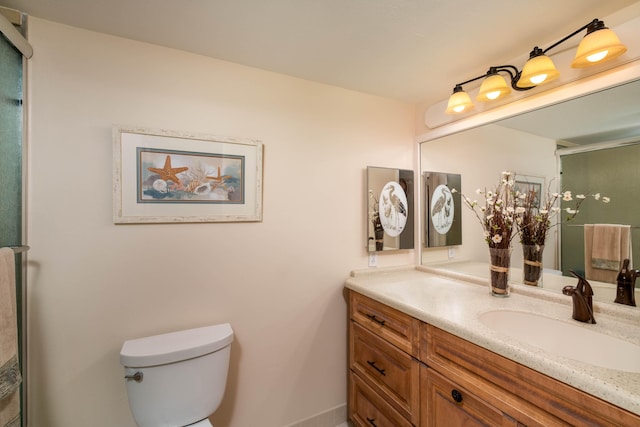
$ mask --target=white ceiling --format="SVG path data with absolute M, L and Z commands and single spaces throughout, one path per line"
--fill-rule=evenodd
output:
M 412 103 L 433 103 L 447 98 L 456 83 L 485 73 L 489 67 L 527 54 L 536 44 L 543 48 L 596 18 L 603 18 L 639 0 L 305 0 L 0 0 L 0 5 L 17 9 L 36 17 L 92 30 L 165 46 L 297 77 Z M 611 27 L 617 23 L 604 21 Z

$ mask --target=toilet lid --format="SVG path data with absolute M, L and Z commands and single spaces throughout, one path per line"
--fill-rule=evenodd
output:
M 233 340 L 233 331 L 229 323 L 221 324 L 153 336 L 126 341 L 121 349 L 120 360 L 122 365 L 128 367 L 146 367 L 166 364 L 201 356 L 214 352 L 229 345 Z

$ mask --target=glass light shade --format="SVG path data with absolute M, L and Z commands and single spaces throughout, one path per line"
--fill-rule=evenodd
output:
M 523 69 L 519 80 L 517 84 L 518 87 L 525 88 L 539 85 L 540 84 L 549 82 L 557 78 L 560 74 L 553 62 L 547 55 L 540 55 L 529 59 Z
M 466 92 L 462 91 L 456 91 L 450 96 L 447 107 L 444 113 L 451 114 L 456 114 L 464 112 L 474 108 L 474 105 L 469 96 Z
M 574 59 L 570 65 L 574 68 L 583 68 L 604 61 L 615 58 L 625 53 L 627 49 L 620 41 L 616 34 L 608 28 L 604 28 L 588 34 L 583 38 L 579 45 Z
M 479 101 L 485 102 L 497 99 L 510 93 L 511 89 L 507 84 L 503 76 L 497 74 L 493 74 L 484 79 L 482 83 L 477 97 L 475 98 Z

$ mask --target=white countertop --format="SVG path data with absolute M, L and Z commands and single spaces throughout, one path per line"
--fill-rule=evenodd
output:
M 572 319 L 572 298 L 523 285 L 514 285 L 508 298 L 495 297 L 490 294 L 488 284 L 481 280 L 473 281 L 467 277 L 461 279 L 436 273 L 422 266 L 409 266 L 384 269 L 355 270 L 345 284 L 346 287 L 487 349 L 634 413 L 640 415 L 640 373 L 624 372 L 598 367 L 559 356 L 497 332 L 479 322 L 479 316 L 485 312 L 495 310 L 512 310 L 528 312 L 568 322 L 640 345 L 640 310 L 616 305 L 594 303 L 596 325 L 578 322 Z

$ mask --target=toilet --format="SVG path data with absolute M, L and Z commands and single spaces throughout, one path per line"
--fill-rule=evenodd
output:
M 230 345 L 233 340 L 233 331 L 230 324 L 227 323 L 125 341 L 120 352 L 120 361 L 124 368 L 126 385 L 130 407 L 138 427 L 213 427 L 208 418 L 218 407 L 224 394 L 230 358 Z

